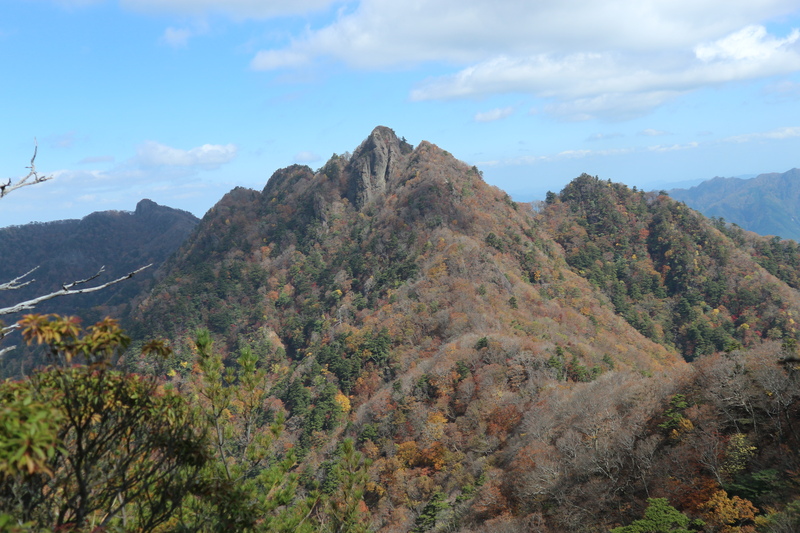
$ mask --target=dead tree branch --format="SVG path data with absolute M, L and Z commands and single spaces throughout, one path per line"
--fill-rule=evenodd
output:
M 0 308 L 0 316 L 34 309 L 40 303 L 57 297 L 95 292 L 131 278 L 138 273 L 153 265 L 149 264 L 114 280 L 96 286 L 86 287 L 81 286 L 96 279 L 106 270 L 104 266 L 94 275 L 84 279 L 62 284 L 62 289 L 30 299 L 5 308 Z M 6 283 L 0 284 L 0 290 L 11 290 L 20 288 L 35 280 L 30 280 L 23 283 L 18 283 L 36 269 L 33 270 Z M 7 334 L 17 328 L 17 323 L 0 328 L 0 339 L 4 338 Z M 0 356 L 15 348 L 11 346 L 0 350 Z
M 29 172 L 25 177 L 18 179 L 15 183 L 10 177 L 5 184 L 0 183 L 0 198 L 4 197 L 11 192 L 17 189 L 27 186 L 39 183 L 52 179 L 52 176 L 42 176 L 36 171 L 35 162 L 38 150 L 38 144 L 35 139 L 35 146 L 33 155 L 30 162 L 30 166 L 28 166 Z
M 119 278 L 94 287 L 80 288 L 74 288 L 89 282 L 95 279 L 104 272 L 105 267 L 101 268 L 98 273 L 86 279 L 63 284 L 61 290 L 55 291 L 14 305 L 9 307 L 0 308 L 0 315 L 4 315 L 33 309 L 38 303 L 61 296 L 74 295 L 95 292 L 106 288 L 110 286 L 131 278 L 136 274 L 152 266 L 152 263 L 133 271 Z
M 36 280 L 33 279 L 20 283 L 20 281 L 27 277 L 40 267 L 37 266 L 32 269 L 26 273 L 5 283 L 0 283 L 0 291 L 9 290 L 15 290 L 26 286 L 34 282 Z

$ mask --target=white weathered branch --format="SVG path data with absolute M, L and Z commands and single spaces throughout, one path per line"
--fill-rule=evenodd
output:
M 104 272 L 105 267 L 101 268 L 98 273 L 86 279 L 63 284 L 62 289 L 21 302 L 9 307 L 4 308 L 0 308 L 0 315 L 4 315 L 33 309 L 37 304 L 57 297 L 95 292 L 106 288 L 112 285 L 119 283 L 132 277 L 136 274 L 152 266 L 152 263 L 131 272 L 119 278 L 97 286 L 84 288 L 74 288 L 91 281 L 95 279 Z
M 103 266 L 96 274 L 88 278 L 63 284 L 60 290 L 55 291 L 0 309 L 0 316 L 31 310 L 39 303 L 62 296 L 73 295 L 95 292 L 116 284 L 128 279 L 152 265 L 150 264 L 133 271 L 117 279 L 92 287 L 82 287 L 86 284 L 96 279 L 106 270 Z M 29 171 L 27 175 L 15 181 L 9 177 L 5 183 L 0 182 L 0 199 L 16 189 L 50 180 L 52 176 L 41 176 L 36 169 L 35 162 L 38 150 L 38 143 L 35 139 L 34 151 L 28 167 Z M 34 279 L 24 280 L 40 267 L 36 267 L 12 280 L 0 284 L 0 291 L 13 290 L 19 289 L 28 285 L 35 281 Z M 0 325 L 0 341 L 13 330 L 19 328 L 18 324 L 13 324 L 8 326 Z M 0 356 L 14 349 L 14 345 L 0 349 Z
M 0 283 L 0 291 L 9 290 L 15 290 L 26 286 L 35 281 L 35 279 L 33 279 L 20 283 L 20 281 L 27 277 L 40 267 L 37 266 L 32 269 L 26 273 L 5 283 Z
M 25 177 L 18 179 L 15 183 L 10 177 L 5 184 L 0 183 L 0 198 L 2 198 L 14 190 L 27 186 L 39 183 L 52 179 L 52 176 L 41 176 L 37 171 L 35 165 L 35 160 L 38 150 L 38 144 L 35 140 L 35 146 L 33 155 L 29 167 L 28 166 L 29 172 Z

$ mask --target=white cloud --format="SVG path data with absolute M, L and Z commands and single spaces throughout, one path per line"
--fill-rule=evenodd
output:
M 302 14 L 325 9 L 333 4 L 335 0 L 294 0 L 290 2 L 285 0 L 120 0 L 120 4 L 126 8 L 138 11 L 175 13 L 186 15 L 205 15 L 211 13 L 218 13 L 238 19 L 254 18 L 258 19 L 295 14 Z M 69 0 L 89 2 L 93 0 Z
M 590 142 L 607 140 L 617 138 L 623 137 L 624 135 L 618 132 L 611 133 L 598 133 L 590 136 L 585 140 Z
M 148 12 L 164 12 L 201 18 L 214 13 L 240 20 L 337 11 L 330 23 L 291 35 L 287 45 L 257 51 L 250 62 L 254 70 L 270 71 L 303 68 L 330 60 L 357 69 L 402 68 L 427 63 L 445 66 L 449 74 L 422 81 L 410 93 L 411 100 L 434 100 L 483 97 L 504 93 L 522 93 L 540 99 L 535 108 L 571 120 L 604 119 L 623 120 L 646 113 L 654 108 L 701 87 L 800 72 L 800 31 L 794 30 L 783 36 L 770 34 L 762 24 L 800 14 L 797 0 L 572 0 L 532 2 L 528 0 L 409 0 L 402 2 L 387 0 L 124 0 L 118 0 L 124 8 Z M 174 47 L 186 46 L 198 30 L 169 26 L 160 40 Z M 96 0 L 56 0 L 71 5 L 87 4 Z
M 652 136 L 650 137 L 671 135 L 671 133 L 666 131 L 649 128 L 641 131 L 637 134 L 644 136 Z
M 508 117 L 513 114 L 515 108 L 511 107 L 507 107 L 503 108 L 496 108 L 486 112 L 477 112 L 473 119 L 477 122 L 490 122 L 500 120 Z
M 645 114 L 654 108 L 676 98 L 685 92 L 680 90 L 648 90 L 644 89 L 640 92 L 608 92 L 585 97 L 576 97 L 549 95 L 550 98 L 558 98 L 556 102 L 545 106 L 545 111 L 551 114 L 565 119 L 578 121 L 599 118 L 615 121 L 625 120 Z
M 237 148 L 234 144 L 220 145 L 207 144 L 188 150 L 183 150 L 167 146 L 154 141 L 147 141 L 138 147 L 134 162 L 137 166 L 148 167 L 194 167 L 206 170 L 215 169 L 233 160 L 237 153 Z
M 313 152 L 309 151 L 303 151 L 296 154 L 293 159 L 295 163 L 308 163 L 318 161 L 322 159 L 319 155 Z
M 272 50 L 258 52 L 251 63 L 251 67 L 256 70 L 273 70 L 288 67 L 298 67 L 309 63 L 310 59 L 305 53 L 288 50 L 282 50 L 278 51 Z
M 780 140 L 790 138 L 800 137 L 800 127 L 784 127 L 769 131 L 745 134 L 731 137 L 724 139 L 727 142 L 733 142 L 740 143 L 761 140 Z
M 795 31 L 783 39 L 769 34 L 758 22 L 798 12 L 797 0 L 702 0 L 615 0 L 608 2 L 581 0 L 550 2 L 475 0 L 412 0 L 405 2 L 361 0 L 353 10 L 341 12 L 331 24 L 296 35 L 286 47 L 258 51 L 250 65 L 257 70 L 288 69 L 331 60 L 359 69 L 384 69 L 433 62 L 457 69 L 450 74 L 425 80 L 410 92 L 412 101 L 484 97 L 500 93 L 525 93 L 544 100 L 543 110 L 576 121 L 598 117 L 624 119 L 636 116 L 699 87 L 735 81 L 761 78 L 800 70 L 800 54 L 796 48 L 800 33 Z
M 677 144 L 665 146 L 663 145 L 656 145 L 648 147 L 647 146 L 647 150 L 653 152 L 668 152 L 696 148 L 700 145 L 697 141 L 684 144 Z
M 702 60 L 675 51 L 671 60 L 660 62 L 646 55 L 624 54 L 620 52 L 580 53 L 558 56 L 554 54 L 540 54 L 529 56 L 497 56 L 465 68 L 455 74 L 427 80 L 411 92 L 411 100 L 434 100 L 484 96 L 500 93 L 522 92 L 553 101 L 544 107 L 547 112 L 575 120 L 581 120 L 600 117 L 624 119 L 644 113 L 685 93 L 704 86 L 768 77 L 800 71 L 800 51 L 794 45 L 800 32 L 793 32 L 789 38 L 778 40 L 764 32 L 750 32 L 747 46 L 720 45 L 719 51 L 704 53 Z
M 159 40 L 163 44 L 175 48 L 188 48 L 190 38 L 209 33 L 209 22 L 203 19 L 199 18 L 192 21 L 189 27 L 167 27 Z
M 795 43 L 800 37 L 800 32 L 796 28 L 786 39 L 777 39 L 767 33 L 766 28 L 758 25 L 750 25 L 742 29 L 714 42 L 701 44 L 695 47 L 696 57 L 702 61 L 707 62 L 720 59 L 725 60 L 731 59 L 736 60 L 767 60 L 781 49 Z
M 490 160 L 474 163 L 478 167 L 501 166 L 516 166 L 533 165 L 538 163 L 577 159 L 582 159 L 590 157 L 598 157 L 617 156 L 624 155 L 636 152 L 635 148 L 616 148 L 618 149 L 598 150 L 588 150 L 584 149 L 566 150 L 548 155 L 529 155 L 501 160 Z
M 168 27 L 165 31 L 161 38 L 161 42 L 175 48 L 184 48 L 188 46 L 188 42 L 193 34 L 192 30 L 184 28 L 178 28 Z
M 590 0 L 565 0 L 561 2 L 531 2 L 524 0 L 470 0 L 411 0 L 403 3 L 384 0 L 361 0 L 355 10 L 341 13 L 332 24 L 317 30 L 310 30 L 294 40 L 288 49 L 307 57 L 329 56 L 353 66 L 366 68 L 383 67 L 426 61 L 477 62 L 499 55 L 526 56 L 544 53 L 568 54 L 609 50 L 640 52 L 680 49 L 689 50 L 698 43 L 710 41 L 759 20 L 795 11 L 797 7 L 793 0 L 766 0 L 755 2 L 748 0 L 707 0 L 700 2 L 689 0 L 615 0 L 607 3 Z

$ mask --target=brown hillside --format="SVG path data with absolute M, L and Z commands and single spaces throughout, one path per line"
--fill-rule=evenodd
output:
M 163 281 L 138 307 L 138 336 L 157 332 L 170 338 L 177 353 L 167 363 L 127 358 L 128 367 L 155 373 L 202 403 L 203 365 L 198 365 L 191 341 L 196 327 L 209 327 L 226 359 L 229 386 L 236 386 L 236 354 L 249 347 L 264 370 L 264 420 L 286 418 L 285 431 L 273 446 L 277 456 L 297 452 L 298 494 L 309 494 L 330 482 L 331 465 L 339 464 L 341 440 L 351 436 L 371 463 L 362 504 L 373 528 L 382 531 L 603 531 L 641 516 L 648 497 L 665 497 L 680 510 L 696 518 L 716 519 L 709 502 L 721 500 L 720 490 L 754 485 L 736 475 L 779 467 L 786 492 L 751 498 L 764 508 L 789 500 L 792 460 L 779 460 L 768 434 L 782 447 L 797 442 L 789 421 L 798 413 L 792 371 L 776 362 L 793 348 L 793 291 L 749 260 L 745 251 L 703 219 L 668 199 L 651 198 L 619 186 L 578 178 L 539 217 L 482 180 L 480 173 L 429 142 L 412 147 L 381 126 L 349 157 L 335 156 L 316 172 L 298 165 L 275 172 L 262 192 L 236 188 L 218 203 L 163 272 Z M 732 443 L 756 445 L 736 471 Z M 699 363 L 692 367 L 680 356 L 689 346 Z M 734 397 L 719 394 L 725 383 L 737 387 Z M 239 424 L 240 411 L 232 405 L 229 424 Z M 746 291 L 755 291 L 757 302 L 745 303 Z M 646 316 L 652 327 L 632 319 Z M 729 343 L 717 349 L 717 336 Z

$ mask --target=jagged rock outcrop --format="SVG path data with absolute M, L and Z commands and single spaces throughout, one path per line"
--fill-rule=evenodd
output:
M 354 153 L 349 165 L 349 170 L 351 178 L 347 194 L 349 199 L 359 208 L 375 200 L 386 191 L 388 185 L 403 165 L 404 156 L 403 143 L 390 128 L 378 126 Z

